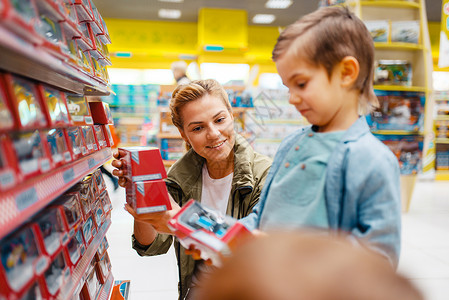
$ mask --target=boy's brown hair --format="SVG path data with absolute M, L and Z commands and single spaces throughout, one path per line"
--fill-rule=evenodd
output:
M 353 88 L 359 90 L 361 95 L 359 102 L 359 110 L 363 113 L 367 113 L 374 107 L 378 106 L 378 101 L 374 93 L 373 88 L 374 46 L 372 38 L 369 32 L 361 20 L 346 8 L 338 7 L 324 7 L 303 17 L 296 22 L 288 26 L 280 35 L 272 53 L 272 58 L 275 62 L 292 47 L 296 54 L 307 58 L 310 62 L 316 66 L 323 66 L 326 70 L 330 79 L 334 67 L 346 56 L 351 56 L 358 60 L 360 68 L 359 74 Z
M 223 262 L 223 266 L 206 275 L 198 288 L 195 299 L 200 300 L 350 300 L 397 300 L 401 299 L 414 300 L 424 300 L 421 294 L 406 277 L 398 275 L 385 258 L 360 246 L 351 244 L 348 240 L 336 236 L 320 235 L 304 232 L 272 232 L 267 236 L 254 239 L 236 250 L 233 256 Z

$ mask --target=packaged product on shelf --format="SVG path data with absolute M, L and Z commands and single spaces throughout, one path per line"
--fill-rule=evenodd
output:
M 81 182 L 82 182 L 85 184 L 87 184 L 90 189 L 91 193 L 91 197 L 92 197 L 90 202 L 91 204 L 91 209 L 95 208 L 94 207 L 94 204 L 97 198 L 100 194 L 100 191 L 97 185 L 94 177 L 91 173 L 83 178 Z
M 87 154 L 87 150 L 81 131 L 79 127 L 71 127 L 66 129 L 67 134 L 68 138 L 68 144 L 69 148 L 71 151 L 73 159 L 75 160 Z
M 91 23 L 94 19 L 90 0 L 71 0 L 72 5 L 76 8 L 78 14 L 78 18 L 80 22 L 86 21 Z
M 71 275 L 71 271 L 70 268 L 66 262 L 62 248 L 52 261 L 50 265 L 43 275 L 43 294 L 46 299 L 57 296 L 61 288 L 69 279 Z
M 37 91 L 36 85 L 30 81 L 8 74 L 4 75 L 6 89 L 9 96 L 10 103 L 10 107 L 15 118 L 16 124 L 15 123 L 17 129 L 32 129 L 45 127 L 47 123 Z
M 398 42 L 411 43 L 418 44 L 420 35 L 420 24 L 419 20 L 412 20 L 408 21 L 391 21 L 391 42 Z
M 95 133 L 92 126 L 81 126 L 81 130 L 83 134 L 84 140 L 86 144 L 86 147 L 88 151 L 88 153 L 92 153 L 98 150 L 98 147 L 96 139 Z
M 424 119 L 425 93 L 419 92 L 387 91 L 379 90 L 375 90 L 375 93 L 379 101 L 379 107 L 374 110 L 371 114 L 367 116 L 367 121 L 372 130 L 398 130 L 415 131 L 420 132 L 424 130 Z
M 38 14 L 36 6 L 35 1 L 31 0 L 25 1 L 7 0 L 3 0 L 1 3 L 0 19 L 0 23 L 23 38 L 29 41 L 37 44 L 42 41 L 41 37 L 36 33 L 35 28 L 38 24 Z
M 167 189 L 164 180 L 159 179 L 159 180 L 144 181 L 132 182 L 128 182 L 126 189 L 126 202 L 135 210 L 137 214 L 142 214 L 163 211 L 170 210 L 172 209 Z
M 102 32 L 99 34 L 97 34 L 97 35 L 101 41 L 105 44 L 111 44 L 111 41 L 107 27 L 105 22 L 101 15 L 100 14 L 102 28 Z
M 39 280 L 35 280 L 30 286 L 29 288 L 27 287 L 25 292 L 21 295 L 15 295 L 16 298 L 13 297 L 15 296 L 9 295 L 9 299 L 15 299 L 28 300 L 40 300 L 45 299 L 43 296 L 41 285 L 39 282 Z M 2 296 L 0 291 L 0 298 Z M 6 296 L 5 295 L 5 299 L 8 299 Z
M 63 222 L 67 231 L 69 235 L 69 238 L 73 236 L 75 231 L 78 226 L 82 221 L 82 214 L 80 204 L 79 193 L 73 193 L 69 194 L 65 194 L 59 197 L 56 201 L 51 204 L 52 207 L 56 207 L 60 210 L 63 217 Z
M 107 147 L 107 141 L 104 135 L 104 133 L 101 125 L 94 125 L 93 127 L 96 137 L 98 143 L 99 149 L 102 149 Z
M 95 181 L 98 192 L 97 191 L 98 196 L 106 190 L 106 185 L 102 174 L 100 170 L 101 169 L 96 169 L 95 172 L 92 173 L 92 176 Z
M 101 202 L 103 206 L 103 208 L 106 214 L 110 212 L 112 210 L 112 206 L 109 195 L 108 194 L 107 189 L 100 194 L 99 199 Z
M 39 84 L 38 87 L 39 96 L 42 100 L 43 107 L 47 121 L 49 127 L 58 127 L 71 125 L 71 121 L 69 115 L 67 104 L 65 98 L 61 92 L 52 88 Z
M 36 131 L 15 133 L 11 134 L 12 141 L 17 159 L 21 177 L 25 179 L 44 173 L 50 170 L 50 161 L 46 146 L 42 141 L 41 135 L 39 131 L 35 130 Z
M 118 149 L 125 152 L 125 156 L 121 159 L 125 164 L 127 168 L 126 176 L 130 182 L 153 180 L 166 178 L 167 176 L 166 172 L 161 156 L 159 149 L 154 147 L 147 147 L 144 146 L 140 147 L 122 147 Z
M 389 34 L 390 22 L 387 20 L 371 20 L 369 21 L 364 21 L 365 26 L 366 26 L 370 33 L 372 37 L 374 42 L 388 42 Z
M 99 260 L 105 255 L 108 248 L 109 248 L 109 244 L 105 236 L 101 242 L 98 248 L 95 256 L 96 256 L 97 261 L 101 261 Z
M 412 68 L 411 64 L 407 61 L 403 60 L 380 60 L 376 62 L 374 77 L 374 85 L 393 85 L 412 86 Z
M 93 49 L 93 45 L 92 34 L 89 30 L 88 23 L 84 22 L 78 24 L 81 31 L 82 35 L 81 38 L 82 42 L 80 45 L 84 52 L 90 56 L 90 49 L 91 51 Z
M 106 138 L 108 148 L 114 146 L 114 142 L 109 125 L 102 125 L 103 131 Z
M 129 296 L 130 284 L 130 280 L 115 280 L 114 283 L 111 296 L 111 300 L 127 300 Z
M 82 182 L 82 181 L 75 184 L 67 193 L 66 191 L 66 195 L 71 194 L 76 194 L 78 197 L 82 215 L 84 220 L 85 222 L 90 215 L 91 211 L 91 203 L 93 198 L 92 195 L 91 188 L 88 183 Z
M 449 139 L 449 120 L 435 120 L 434 122 L 435 126 L 435 130 L 436 138 L 438 138 Z
M 48 258 L 42 255 L 38 248 L 35 236 L 29 226 L 25 226 L 18 229 L 17 230 L 1 240 L 0 247 L 1 262 L 0 269 L 0 278 L 2 282 L 0 286 L 0 291 L 4 294 L 19 293 L 23 292 L 27 285 L 31 283 L 36 274 L 41 274 L 48 265 Z
M 220 265 L 221 257 L 230 254 L 233 249 L 253 236 L 251 232 L 244 226 L 235 219 L 219 212 L 205 207 L 195 200 L 191 199 L 181 209 L 168 223 L 169 227 L 178 238 L 182 246 L 188 249 L 192 244 L 197 249 L 201 251 L 201 258 L 205 260 L 210 259 L 214 265 Z
M 97 225 L 97 226 L 99 229 L 104 222 L 106 217 L 105 211 L 104 213 L 103 207 L 101 203 L 97 201 L 94 209 L 93 213 L 95 217 L 95 221 Z
M 69 241 L 65 247 L 66 255 L 69 259 L 68 258 L 69 265 L 73 268 L 75 268 L 80 259 L 81 258 L 85 251 L 85 246 L 82 234 L 82 232 L 81 228 L 78 228 L 74 235 Z
M 439 171 L 448 171 L 449 169 L 449 144 L 445 144 L 437 143 L 436 146 L 436 154 L 435 169 Z
M 8 131 L 14 128 L 14 121 L 9 104 L 7 98 L 7 96 L 5 88 L 2 83 L 1 74 L 0 75 L 0 132 L 4 131 Z
M 87 103 L 86 98 L 82 95 L 66 93 L 65 95 L 67 100 L 68 109 L 72 120 L 75 125 L 89 125 L 93 124 L 93 122 L 89 107 Z
M 62 60 L 67 60 L 68 58 L 67 54 L 68 48 L 67 43 L 64 36 L 62 32 L 62 25 L 56 20 L 51 16 L 41 13 L 40 16 L 40 20 L 38 30 L 39 34 L 44 38 L 44 42 L 42 43 L 42 47 L 51 54 Z
M 18 175 L 17 177 L 18 169 L 18 164 L 14 150 L 13 146 L 9 137 L 5 134 L 0 134 L 0 191 L 6 190 L 14 186 L 18 181 Z
M 90 110 L 91 111 L 94 124 L 113 124 L 113 120 L 111 112 L 108 104 L 104 102 L 98 101 L 94 102 L 89 102 Z
M 38 244 L 41 250 L 41 252 L 51 257 L 58 251 L 62 248 L 63 242 L 65 243 L 68 241 L 68 237 L 67 232 L 64 225 L 62 217 L 62 212 L 58 208 L 54 207 L 49 207 L 44 210 L 40 213 L 33 219 L 32 224 L 33 231 L 37 239 Z
M 93 215 L 92 214 L 91 212 L 85 221 L 82 225 L 83 236 L 87 247 L 88 247 L 94 238 L 97 233 L 97 230 Z
M 97 269 L 97 273 L 100 283 L 103 284 L 105 283 L 110 272 L 111 268 L 111 264 L 108 253 L 106 252 L 100 259 L 97 263 L 96 265 Z
M 59 128 L 60 129 L 54 129 L 44 130 L 43 132 L 46 137 L 46 141 L 51 155 L 53 166 L 57 167 L 71 161 L 72 157 L 68 147 L 66 137 L 64 133 L 63 129 Z
M 375 134 L 383 143 L 387 145 L 397 158 L 399 163 L 400 171 L 402 175 L 407 175 L 420 173 L 422 169 L 422 160 L 423 140 L 423 136 L 419 135 L 387 135 Z
M 96 268 L 94 266 L 87 274 L 85 284 L 82 291 L 83 293 L 83 299 L 88 300 L 92 300 L 96 299 L 96 296 L 98 291 L 100 287 L 100 283 L 96 272 Z

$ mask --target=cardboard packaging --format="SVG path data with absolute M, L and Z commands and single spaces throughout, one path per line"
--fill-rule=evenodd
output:
M 160 179 L 160 180 L 147 181 L 135 182 L 129 182 L 126 188 L 126 200 L 129 205 L 135 210 L 137 214 L 142 214 L 170 210 L 172 209 L 170 202 L 167 189 L 164 181 Z
M 118 149 L 125 151 L 126 155 L 121 160 L 125 163 L 127 167 L 126 174 L 127 178 L 130 182 L 145 181 L 152 180 L 163 179 L 167 177 L 166 171 L 163 163 L 159 149 L 154 147 L 124 147 Z

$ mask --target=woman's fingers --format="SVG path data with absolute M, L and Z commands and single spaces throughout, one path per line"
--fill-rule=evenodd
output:
M 123 177 L 119 177 L 118 182 L 118 184 L 122 187 L 126 187 L 127 183 L 127 179 Z
M 111 165 L 116 168 L 121 168 L 123 164 L 121 160 L 115 159 L 117 160 L 113 160 L 111 164 Z

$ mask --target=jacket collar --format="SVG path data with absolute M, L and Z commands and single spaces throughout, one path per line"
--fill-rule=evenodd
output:
M 344 135 L 343 140 L 343 142 L 348 142 L 357 140 L 362 136 L 369 132 L 370 132 L 370 130 L 366 120 L 366 116 L 360 116 L 357 121 L 353 123 Z

